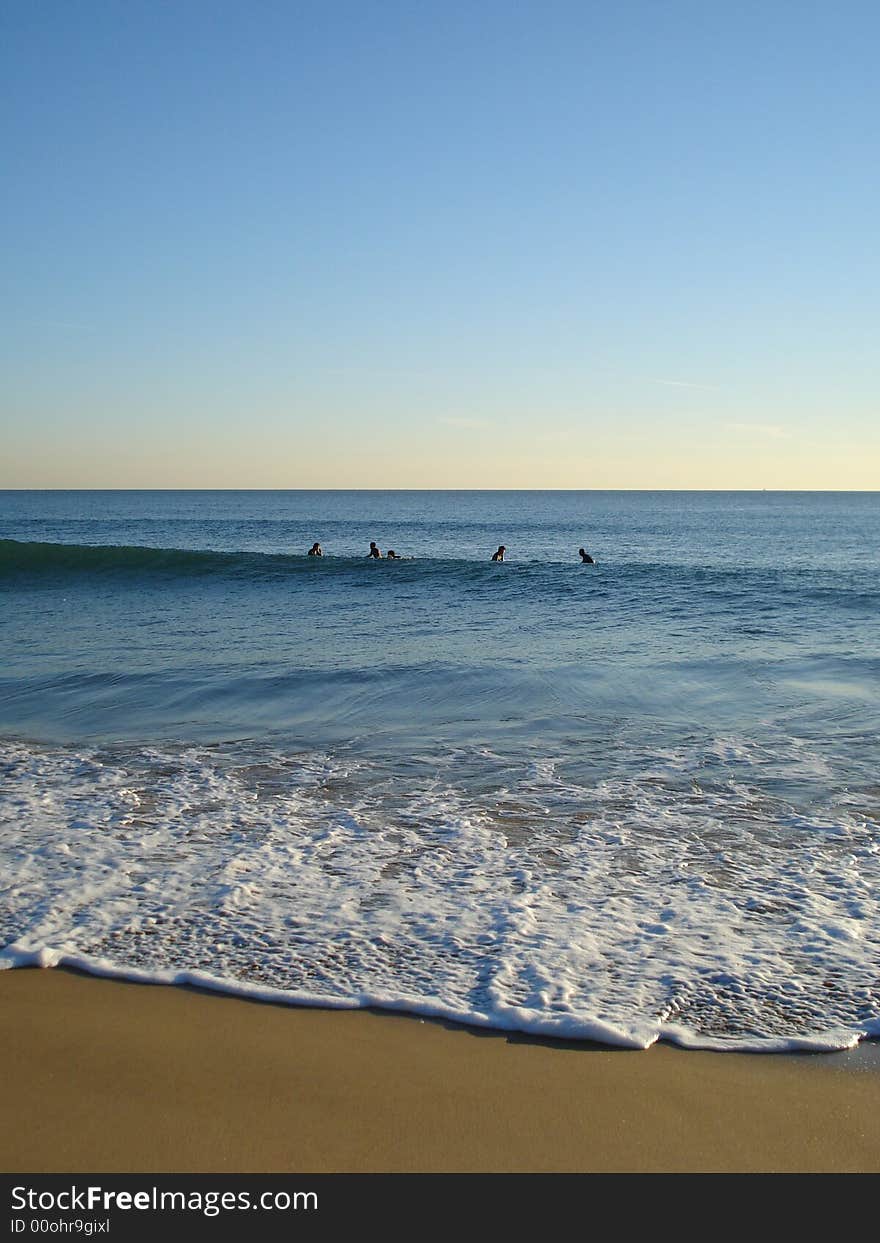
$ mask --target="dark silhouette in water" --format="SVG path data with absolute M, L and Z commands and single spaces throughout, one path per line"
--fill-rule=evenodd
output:
M 313 556 L 322 557 L 324 554 L 320 544 L 316 541 L 313 545 L 308 552 L 308 556 Z
M 587 553 L 583 547 L 578 550 L 581 560 L 581 562 L 585 564 L 595 564 L 594 559 Z
M 500 545 L 497 551 L 492 555 L 491 560 L 494 562 L 504 562 L 504 555 L 506 551 L 506 546 Z
M 368 554 L 368 557 L 376 559 L 381 559 L 382 555 L 375 541 L 371 541 L 370 546 L 370 550 Z
M 388 550 L 386 554 L 386 559 L 401 559 L 397 553 L 393 550 Z

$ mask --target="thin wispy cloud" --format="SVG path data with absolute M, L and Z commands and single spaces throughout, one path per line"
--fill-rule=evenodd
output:
M 742 422 L 729 422 L 722 425 L 728 430 L 743 433 L 763 436 L 774 439 L 783 439 L 792 437 L 791 431 L 779 425 Z
M 672 380 L 649 377 L 649 381 L 653 383 L 665 386 L 712 391 L 720 391 L 718 386 L 679 380 Z
M 96 331 L 95 327 L 91 324 L 51 318 L 40 318 L 42 319 L 21 321 L 22 326 L 40 329 L 59 329 L 77 331 L 92 332 Z
M 537 443 L 564 444 L 583 441 L 583 433 L 580 429 L 569 428 L 532 433 L 532 442 Z
M 489 427 L 489 423 L 484 420 L 462 417 L 446 417 L 439 420 L 442 425 L 456 428 L 477 429 Z

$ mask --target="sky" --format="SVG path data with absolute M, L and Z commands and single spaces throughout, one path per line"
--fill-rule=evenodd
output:
M 880 489 L 878 314 L 880 299 L 880 6 L 873 0 L 522 0 L 0 0 L 0 106 L 2 282 L 0 293 L 0 487 L 727 488 Z

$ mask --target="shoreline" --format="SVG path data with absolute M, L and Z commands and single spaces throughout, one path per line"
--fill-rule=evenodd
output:
M 63 969 L 19 968 L 0 972 L 0 1046 L 7 1075 L 0 1168 L 8 1172 L 522 1172 L 880 1171 L 880 1044 L 874 1040 L 838 1054 L 763 1054 L 686 1050 L 660 1043 L 643 1052 L 521 1036 L 399 1014 L 276 1005 L 180 987 L 103 979 Z

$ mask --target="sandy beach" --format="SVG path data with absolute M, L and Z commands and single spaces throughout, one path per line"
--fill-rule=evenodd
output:
M 835 1056 L 718 1054 L 658 1046 L 641 1053 L 570 1044 L 555 1045 L 395 1015 L 273 1006 L 171 987 L 128 984 L 57 970 L 19 970 L 0 972 L 0 1028 L 6 1084 L 0 1165 L 6 1172 L 567 1171 L 880 1171 L 880 1071 L 876 1044 Z

